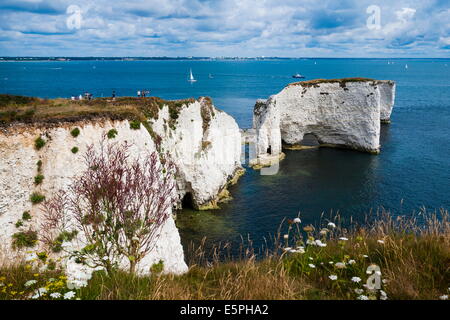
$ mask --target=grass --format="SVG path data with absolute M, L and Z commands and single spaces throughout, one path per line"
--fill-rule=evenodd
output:
M 339 220 L 334 220 L 336 227 L 327 226 L 328 221 L 319 227 L 307 226 L 290 221 L 285 222 L 274 239 L 277 250 L 265 250 L 259 254 L 250 246 L 243 246 L 238 256 L 232 257 L 229 245 L 214 247 L 208 255 L 203 246 L 190 248 L 187 252 L 189 271 L 182 275 L 171 275 L 157 274 L 149 276 L 139 276 L 120 271 L 108 275 L 103 272 L 96 272 L 86 287 L 77 290 L 77 297 L 84 299 L 230 299 L 335 299 L 339 300 L 356 299 L 362 295 L 373 299 L 382 297 L 381 291 L 366 290 L 363 285 L 368 277 L 365 270 L 372 264 L 379 266 L 381 273 L 382 289 L 390 300 L 417 299 L 436 299 L 450 292 L 450 221 L 448 212 L 441 209 L 439 213 L 407 219 L 397 218 L 384 214 L 363 227 L 355 225 L 349 228 L 339 227 Z M 22 277 L 23 266 L 9 267 L 0 268 L 0 276 L 11 282 L 11 290 L 19 291 L 26 278 Z M 326 242 L 327 246 L 304 245 L 306 239 L 312 242 L 312 238 Z M 291 251 L 286 247 L 301 245 L 303 241 L 304 253 Z M 10 294 L 0 292 L 0 299 L 11 299 Z M 41 278 L 55 277 L 54 273 L 40 274 Z M 353 276 L 361 278 L 359 283 L 352 281 Z M 363 295 L 354 290 L 364 290 Z M 333 274 L 337 280 L 330 279 Z M 341 263 L 345 268 L 338 268 Z
M 22 232 L 18 232 L 12 235 L 13 240 L 12 243 L 13 248 L 17 249 L 34 247 L 35 246 L 38 239 L 37 232 L 32 230 Z
M 34 179 L 34 183 L 35 185 L 39 185 L 43 182 L 44 178 L 45 177 L 41 174 L 39 174 L 35 176 Z
M 367 78 L 362 78 L 354 77 L 356 78 L 352 78 L 330 79 L 317 79 L 306 81 L 301 81 L 289 84 L 289 86 L 296 86 L 298 85 L 304 87 L 319 87 L 320 84 L 327 83 L 339 83 L 339 85 L 343 88 L 345 88 L 347 83 L 354 82 L 370 82 L 374 85 L 384 80 L 378 80 Z
M 33 192 L 30 196 L 30 201 L 34 204 L 38 204 L 44 201 L 46 197 L 38 192 Z
M 36 150 L 40 150 L 41 148 L 45 146 L 46 142 L 45 140 L 40 137 L 39 137 L 35 139 L 35 148 Z
M 117 97 L 114 101 L 109 98 L 97 98 L 90 100 L 72 101 L 72 100 L 60 98 L 56 99 L 44 99 L 28 97 L 0 94 L 0 126 L 5 126 L 15 122 L 24 123 L 41 123 L 72 122 L 83 120 L 102 118 L 108 118 L 114 120 L 128 120 L 144 121 L 150 119 L 157 119 L 159 110 L 165 105 L 169 107 L 170 120 L 175 122 L 181 109 L 185 104 L 195 102 L 193 98 L 189 99 L 169 101 L 154 97 L 141 98 L 125 97 Z M 75 128 L 71 133 L 75 138 L 79 133 L 79 129 Z

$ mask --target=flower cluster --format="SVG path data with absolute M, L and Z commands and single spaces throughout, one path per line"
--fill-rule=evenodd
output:
M 364 247 L 362 237 L 351 237 L 341 231 L 334 222 L 329 221 L 325 227 L 318 229 L 311 226 L 300 227 L 301 221 L 298 217 L 292 220 L 288 220 L 288 231 L 283 235 L 284 243 L 283 249 L 284 257 L 284 264 L 288 271 L 295 274 L 313 274 L 321 278 L 325 284 L 328 280 L 331 287 L 358 300 L 387 300 L 388 296 L 381 286 L 386 286 L 387 280 L 381 278 L 381 271 L 377 269 L 373 272 L 368 269 L 370 260 L 368 254 L 355 254 L 351 249 Z M 384 245 L 385 240 L 379 240 L 377 245 Z M 376 285 L 370 282 L 376 281 Z

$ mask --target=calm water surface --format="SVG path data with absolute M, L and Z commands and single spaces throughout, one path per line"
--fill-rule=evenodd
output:
M 382 153 L 376 156 L 347 150 L 323 149 L 286 152 L 287 158 L 281 162 L 279 174 L 272 176 L 260 176 L 258 171 L 249 170 L 231 190 L 234 200 L 222 206 L 221 210 L 197 213 L 185 210 L 177 215 L 183 244 L 206 237 L 212 242 L 238 240 L 240 235 L 249 235 L 258 246 L 264 237 L 275 232 L 282 218 L 296 216 L 299 211 L 305 223 L 317 223 L 321 213 L 339 212 L 344 218 L 362 219 L 366 214 L 381 207 L 391 210 L 395 214 L 409 214 L 424 207 L 430 210 L 450 207 L 450 59 L 425 59 L 392 60 L 394 65 L 383 59 L 310 59 L 281 61 L 135 61 L 7 62 L 0 63 L 0 92 L 41 97 L 67 97 L 89 91 L 96 96 L 109 96 L 114 89 L 118 95 L 135 95 L 138 89 L 149 89 L 153 95 L 168 99 L 204 96 L 212 97 L 216 106 L 231 114 L 242 128 L 251 127 L 252 111 L 255 100 L 276 93 L 293 80 L 290 75 L 299 72 L 306 75 L 308 79 L 317 78 L 364 77 L 397 80 L 397 96 L 391 124 L 382 126 Z M 186 82 L 190 67 L 198 81 L 192 84 Z

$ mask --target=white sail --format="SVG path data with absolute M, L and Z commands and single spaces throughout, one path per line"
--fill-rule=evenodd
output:
M 191 82 L 195 82 L 196 81 L 194 77 L 193 78 L 192 69 L 190 69 L 190 74 L 189 81 Z

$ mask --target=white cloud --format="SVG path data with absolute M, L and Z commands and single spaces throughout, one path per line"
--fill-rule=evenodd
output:
M 0 54 L 18 55 L 44 48 L 54 55 L 166 55 L 173 56 L 186 55 L 299 56 L 368 56 L 416 54 L 416 47 L 420 54 L 443 56 L 448 55 L 447 41 L 450 28 L 450 10 L 444 5 L 413 0 L 392 1 L 383 0 L 377 1 L 381 9 L 382 24 L 380 30 L 369 30 L 365 25 L 367 17 L 366 9 L 373 1 L 343 0 L 339 1 L 287 0 L 282 2 L 275 0 L 215 0 L 211 1 L 193 0 L 139 0 L 131 2 L 122 0 L 113 2 L 105 0 L 92 1 L 88 0 L 31 0 L 13 1 L 5 0 L 0 3 Z M 68 17 L 64 9 L 71 4 L 78 5 L 82 11 L 83 18 L 80 30 L 68 30 L 65 22 Z M 73 48 L 74 40 L 78 47 Z

